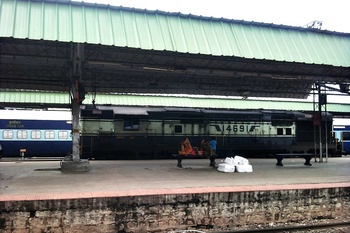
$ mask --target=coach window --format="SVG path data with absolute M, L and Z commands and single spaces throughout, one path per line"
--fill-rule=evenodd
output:
M 20 130 L 18 131 L 17 132 L 17 138 L 20 139 L 27 139 L 27 131 L 25 130 Z
M 58 138 L 61 139 L 68 139 L 68 132 L 66 131 L 59 131 L 58 134 Z
M 182 125 L 175 125 L 175 133 L 182 133 Z
M 3 139 L 13 139 L 13 131 L 11 130 L 4 130 L 3 133 Z
M 41 132 L 37 130 L 33 130 L 31 133 L 31 138 L 34 139 L 40 139 L 41 137 Z
M 129 130 L 127 131 L 134 130 L 139 130 L 139 120 L 137 119 L 125 119 L 124 122 L 124 130 Z
M 283 128 L 277 128 L 277 135 L 283 135 Z
M 52 130 L 48 131 L 45 131 L 45 139 L 54 139 L 55 135 L 54 137 L 54 131 L 50 131 Z

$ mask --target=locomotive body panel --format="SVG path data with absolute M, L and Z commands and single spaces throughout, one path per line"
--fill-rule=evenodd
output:
M 172 158 L 171 154 L 177 153 L 180 141 L 186 136 L 190 139 L 192 146 L 198 147 L 203 139 L 217 138 L 218 153 L 223 156 L 235 154 L 239 154 L 248 156 L 257 155 L 262 157 L 271 154 L 278 153 L 309 152 L 314 149 L 314 130 L 313 121 L 308 114 L 283 111 L 223 111 L 188 109 L 169 109 L 171 110 L 145 108 L 140 115 L 121 113 L 115 114 L 114 125 L 114 132 L 110 135 L 99 135 L 93 132 L 81 134 L 84 142 L 91 141 L 88 145 L 83 145 L 86 158 L 98 157 L 128 159 L 161 158 Z M 94 119 L 99 121 L 104 119 Z

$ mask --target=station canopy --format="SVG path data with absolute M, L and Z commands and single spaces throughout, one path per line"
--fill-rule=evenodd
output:
M 188 94 L 257 97 L 306 98 L 315 83 L 340 84 L 343 90 L 348 91 L 350 80 L 350 34 L 306 28 L 232 20 L 164 12 L 60 0 L 0 0 L 0 88 L 8 89 L 58 91 L 68 92 L 72 84 L 72 76 L 77 65 L 81 66 L 81 74 L 79 78 L 86 91 L 92 93 L 137 93 Z

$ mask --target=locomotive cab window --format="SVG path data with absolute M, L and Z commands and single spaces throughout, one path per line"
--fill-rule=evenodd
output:
M 282 128 L 277 128 L 277 135 L 292 135 L 292 129 L 290 128 L 284 128 L 286 129 Z
M 286 128 L 286 135 L 292 135 L 292 129 L 290 128 Z
M 283 135 L 283 128 L 277 128 L 277 135 Z
M 124 119 L 124 130 L 128 131 L 133 130 L 139 130 L 139 120 L 137 119 Z
M 182 125 L 175 125 L 174 129 L 175 127 L 175 133 L 182 133 Z

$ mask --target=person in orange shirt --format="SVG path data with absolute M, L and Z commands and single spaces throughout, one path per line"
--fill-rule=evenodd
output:
M 188 138 L 186 136 L 181 143 L 181 151 L 179 151 L 179 155 L 185 156 L 188 155 L 194 155 L 195 153 L 195 151 L 194 151 Z
M 190 155 L 196 155 L 196 151 L 193 149 L 189 140 L 186 136 L 181 142 L 180 144 L 181 150 L 178 151 L 178 158 L 177 156 L 178 162 L 177 167 L 183 168 L 182 167 L 182 161 L 183 157 Z

